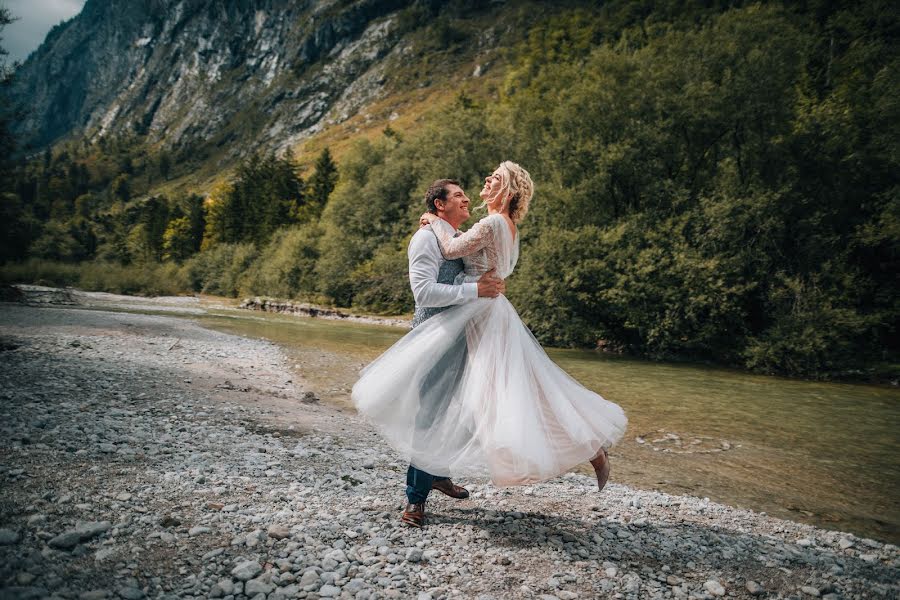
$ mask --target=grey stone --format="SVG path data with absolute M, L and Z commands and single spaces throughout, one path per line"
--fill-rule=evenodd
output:
M 746 584 L 746 588 L 749 593 L 754 596 L 758 596 L 764 594 L 765 590 L 762 585 L 755 581 L 749 580 Z
M 320 580 L 325 584 L 333 584 L 338 578 L 337 573 L 328 571 L 320 574 Z
M 112 528 L 112 524 L 108 521 L 102 521 L 100 522 L 80 522 L 76 523 L 75 531 L 81 535 L 81 540 L 85 541 L 102 534 Z
M 336 597 L 341 594 L 341 590 L 339 587 L 332 585 L 323 585 L 318 591 L 318 595 L 321 597 Z
M 140 600 L 145 597 L 144 593 L 141 589 L 134 587 L 123 587 L 118 590 L 119 597 L 120 596 L 126 600 Z
M 191 528 L 188 532 L 190 536 L 195 536 L 212 532 L 211 528 L 204 526 L 196 526 Z
M 105 560 L 118 552 L 118 548 L 114 546 L 107 546 L 99 549 L 94 555 L 94 559 L 99 562 Z
M 311 569 L 306 571 L 301 577 L 299 583 L 303 587 L 309 586 L 320 582 L 320 577 L 318 573 Z
M 259 529 L 252 532 L 246 536 L 245 540 L 245 544 L 249 547 L 254 547 L 265 541 L 267 537 L 266 533 Z
M 270 537 L 278 540 L 288 538 L 290 535 L 290 531 L 288 527 L 281 525 L 273 525 L 268 528 L 267 534 L 269 538 Z
M 19 539 L 19 534 L 13 530 L 2 528 L 0 531 L 0 545 L 8 545 L 15 544 Z
M 301 590 L 300 586 L 296 584 L 291 584 L 277 589 L 269 596 L 269 600 L 278 600 L 284 598 L 295 598 Z
M 205 553 L 201 558 L 202 561 L 207 561 L 220 555 L 224 553 L 224 548 L 218 548 Z
M 715 596 L 725 596 L 726 591 L 722 584 L 715 580 L 707 580 L 702 586 L 711 594 Z
M 8 587 L 3 587 L 0 591 L 0 598 L 6 599 L 6 598 L 18 600 L 35 600 L 47 597 L 49 594 L 47 589 L 40 587 L 12 586 Z
M 355 594 L 365 588 L 366 584 L 365 580 L 358 578 L 353 578 L 347 583 L 343 586 L 342 590 L 351 594 Z
M 263 577 L 259 577 L 245 582 L 244 589 L 244 594 L 248 596 L 259 594 L 268 594 L 274 590 L 275 586 Z
M 233 568 L 231 572 L 232 576 L 238 580 L 245 581 L 252 579 L 262 571 L 262 567 L 257 561 L 245 561 Z
M 410 548 L 406 554 L 406 560 L 413 563 L 417 563 L 423 560 L 423 551 L 418 548 Z
M 811 596 L 815 597 L 819 597 L 820 593 L 819 589 L 811 586 L 801 586 L 800 590 L 805 594 Z
M 82 535 L 76 531 L 69 531 L 58 535 L 48 541 L 48 545 L 55 548 L 62 549 L 72 549 L 80 543 L 82 539 Z
M 347 557 L 343 550 L 339 549 L 335 549 L 328 552 L 325 556 L 326 559 L 330 559 L 338 563 L 347 562 Z
M 212 594 L 212 589 L 218 589 L 224 597 L 225 596 L 230 595 L 234 592 L 235 586 L 232 580 L 227 578 L 223 578 L 216 583 L 211 590 L 211 596 Z

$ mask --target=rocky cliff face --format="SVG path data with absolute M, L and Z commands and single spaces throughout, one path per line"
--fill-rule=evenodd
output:
M 410 9 L 411 0 L 243 0 L 229 3 L 219 0 L 88 0 L 81 14 L 54 29 L 43 44 L 18 71 L 16 94 L 30 112 L 18 131 L 30 147 L 39 149 L 76 130 L 92 137 L 131 132 L 146 136 L 149 143 L 175 147 L 199 142 L 222 147 L 237 140 L 285 146 L 317 131 L 329 120 L 341 120 L 380 95 L 385 58 L 392 55 L 402 63 L 402 11 Z

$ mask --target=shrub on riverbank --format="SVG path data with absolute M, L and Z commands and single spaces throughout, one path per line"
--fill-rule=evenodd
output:
M 4 265 L 0 270 L 0 282 L 7 284 L 23 283 L 56 287 L 73 287 L 89 291 L 96 291 L 120 294 L 149 295 L 177 295 L 191 292 L 190 284 L 183 269 L 173 263 L 158 263 L 123 265 L 112 263 L 95 262 L 89 263 L 64 263 L 39 259 L 30 259 L 20 263 Z

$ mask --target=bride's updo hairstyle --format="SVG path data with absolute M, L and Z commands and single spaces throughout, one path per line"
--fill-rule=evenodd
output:
M 501 194 L 505 197 L 510 194 L 513 196 L 509 199 L 509 215 L 514 224 L 521 222 L 528 210 L 534 191 L 534 185 L 529 173 L 519 165 L 511 161 L 504 161 L 498 168 L 501 181 Z

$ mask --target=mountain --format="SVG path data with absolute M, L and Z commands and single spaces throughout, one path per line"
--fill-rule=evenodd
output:
M 333 124 L 341 123 L 388 96 L 449 81 L 454 75 L 473 77 L 502 43 L 502 22 L 479 32 L 481 18 L 502 13 L 530 14 L 512 10 L 503 2 L 429 2 L 406 0 L 268 0 L 224 2 L 217 0 L 88 0 L 81 14 L 55 28 L 16 73 L 15 95 L 29 109 L 17 132 L 26 148 L 37 151 L 76 133 L 89 139 L 136 134 L 153 147 L 181 148 L 202 156 L 218 154 L 226 161 L 257 147 L 287 148 Z M 466 19 L 472 28 L 447 25 L 448 16 Z M 385 121 L 397 109 L 388 102 L 377 117 Z

